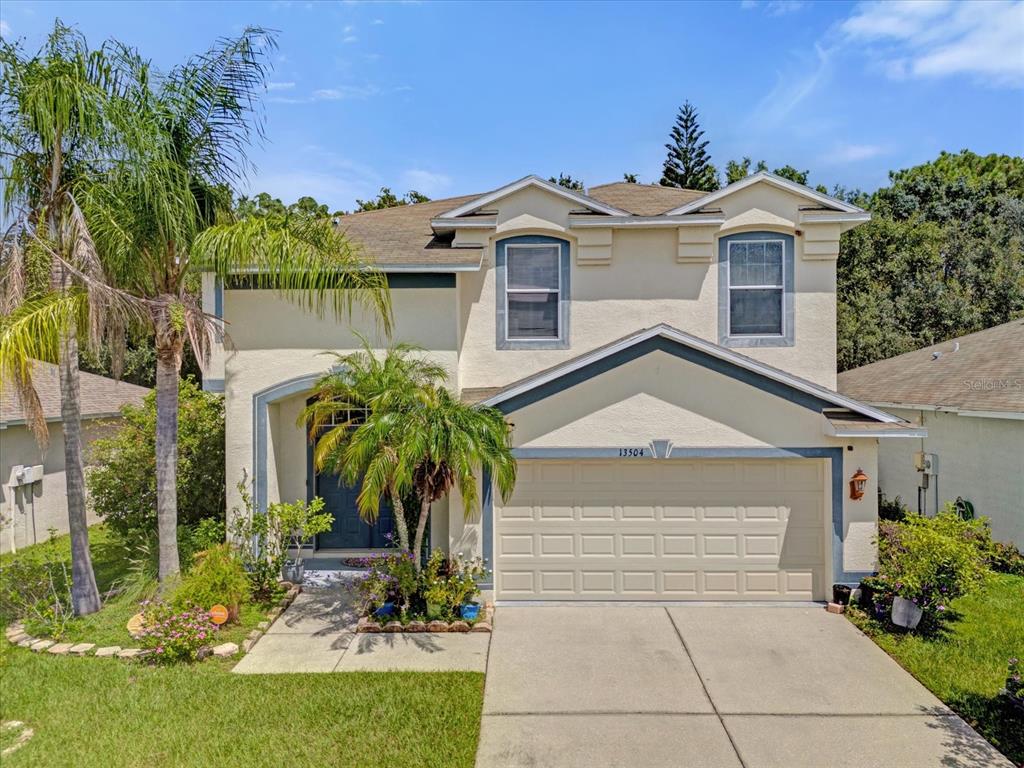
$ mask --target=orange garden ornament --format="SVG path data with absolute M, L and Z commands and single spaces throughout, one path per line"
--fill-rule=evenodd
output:
M 863 497 L 868 479 L 868 477 L 860 467 L 850 480 L 850 498 L 857 501 Z
M 227 608 L 220 604 L 216 604 L 211 608 L 209 613 L 211 621 L 218 626 L 222 625 L 229 619 L 229 612 Z

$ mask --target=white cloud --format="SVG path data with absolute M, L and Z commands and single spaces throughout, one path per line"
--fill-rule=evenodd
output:
M 969 75 L 990 86 L 1024 87 L 1024 0 L 978 3 L 953 3 L 940 0 L 926 2 L 873 2 L 860 4 L 853 14 L 839 26 L 849 44 L 874 44 L 881 49 L 872 53 L 881 59 L 883 71 L 894 79 Z
M 296 86 L 295 82 L 267 82 L 267 90 L 272 91 L 291 90 Z
M 775 127 L 785 122 L 793 111 L 819 88 L 830 76 L 834 51 L 815 44 L 813 61 L 805 53 L 786 71 L 778 73 L 776 85 L 762 98 L 748 118 L 748 122 L 755 128 Z
M 385 23 L 383 19 L 378 18 L 373 20 L 372 20 L 371 24 L 374 25 L 382 25 Z
M 332 101 L 350 99 L 360 99 L 369 97 L 378 94 L 379 90 L 376 86 L 370 85 L 365 85 L 361 86 L 341 86 L 315 90 L 312 95 L 312 99 L 316 101 Z
M 432 172 L 420 169 L 411 169 L 402 173 L 401 178 L 402 189 L 415 190 L 431 197 L 435 197 L 445 192 L 452 184 L 451 178 L 444 174 Z
M 345 36 L 342 40 L 343 43 L 347 44 L 356 42 L 359 39 L 353 35 L 348 35 L 350 36 Z
M 886 151 L 884 147 L 877 145 L 839 143 L 824 158 L 825 162 L 835 164 L 843 164 L 859 162 L 884 154 Z
M 762 3 L 757 0 L 742 0 L 740 5 L 743 10 L 754 10 L 762 7 L 765 14 L 772 16 L 781 16 L 796 12 L 802 9 L 807 4 L 802 0 L 768 0 Z
M 11 29 L 9 24 L 4 20 L 0 20 L 0 35 L 7 37 L 11 34 Z

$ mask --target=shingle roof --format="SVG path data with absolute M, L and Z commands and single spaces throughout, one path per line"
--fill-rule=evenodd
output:
M 943 407 L 961 410 L 1024 413 L 1024 318 L 838 374 L 838 388 L 840 392 L 865 402 Z
M 466 195 L 422 203 L 350 214 L 338 218 L 336 225 L 361 247 L 363 257 L 381 266 L 466 266 L 479 264 L 482 255 L 480 247 L 453 248 L 450 234 L 447 238 L 436 236 L 431 227 L 431 220 L 481 196 Z M 652 216 L 694 200 L 706 194 L 698 191 L 659 186 L 617 182 L 588 189 L 588 196 L 608 205 L 642 216 Z
M 640 216 L 655 216 L 705 196 L 707 193 L 702 191 L 661 186 L 623 182 L 617 182 L 589 188 L 587 193 L 593 198 Z
M 434 235 L 430 225 L 431 220 L 448 210 L 479 196 L 469 195 L 383 209 L 349 214 L 338 218 L 336 225 L 361 247 L 363 257 L 380 265 L 471 265 L 480 263 L 481 253 L 480 248 L 452 248 L 450 242 L 442 241 Z
M 115 415 L 124 404 L 139 405 L 151 389 L 85 372 L 80 372 L 80 409 L 83 418 L 95 418 Z M 43 408 L 44 415 L 47 420 L 61 420 L 61 399 L 58 366 L 36 361 L 33 368 L 33 382 Z M 5 383 L 0 389 L 0 421 L 18 423 L 25 419 L 20 401 L 14 388 Z

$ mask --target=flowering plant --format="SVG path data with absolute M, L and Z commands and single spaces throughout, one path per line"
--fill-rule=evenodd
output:
M 158 663 L 166 663 L 191 662 L 197 659 L 200 648 L 208 644 L 218 627 L 213 623 L 207 609 L 192 607 L 182 611 L 177 611 L 168 603 L 161 601 L 146 601 L 142 603 L 143 611 L 143 629 L 141 633 L 143 646 L 153 651 L 152 658 Z
M 403 614 L 407 613 L 418 595 L 419 578 L 413 556 L 410 552 L 403 550 L 361 559 L 357 566 L 367 568 L 367 572 L 354 581 L 353 588 L 360 597 L 364 613 L 377 608 L 386 602 L 396 602 Z

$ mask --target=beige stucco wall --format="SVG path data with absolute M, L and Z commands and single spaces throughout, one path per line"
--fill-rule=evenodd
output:
M 670 440 L 678 448 L 838 447 L 843 449 L 843 506 L 844 568 L 848 571 L 872 571 L 876 564 L 877 502 L 876 488 L 878 440 L 874 438 L 837 438 L 824 435 L 825 420 L 819 413 L 791 404 L 759 389 L 660 351 L 651 353 L 509 414 L 514 427 L 514 446 L 532 448 L 591 448 L 646 447 L 654 440 Z M 466 518 L 462 504 L 456 499 L 451 504 L 449 522 L 454 546 L 480 554 L 482 528 L 478 514 Z M 859 467 L 870 477 L 862 500 L 849 499 L 848 480 Z M 831 484 L 825 484 L 826 510 L 832 509 Z M 831 531 L 831 514 L 824 521 Z
M 522 190 L 489 206 L 497 210 L 496 232 L 465 231 L 459 237 L 485 243 L 482 271 L 458 274 L 461 341 L 459 364 L 460 384 L 465 387 L 499 387 L 642 329 L 662 322 L 718 343 L 718 292 L 717 237 L 744 231 L 769 230 L 792 234 L 800 228 L 800 209 L 808 200 L 766 185 L 755 185 L 720 201 L 725 222 L 705 246 L 705 261 L 679 262 L 679 229 L 611 229 L 611 258 L 606 261 L 579 263 L 579 237 L 589 236 L 594 230 L 572 230 L 569 214 L 579 206 L 535 187 Z M 519 234 L 542 234 L 563 238 L 570 242 L 570 348 L 561 350 L 497 350 L 496 345 L 496 307 L 495 242 Z M 794 273 L 795 344 L 791 347 L 743 348 L 740 352 L 830 388 L 835 388 L 836 340 L 835 259 L 804 256 L 804 239 L 795 236 Z
M 357 333 L 364 335 L 374 349 L 383 349 L 388 343 L 370 314 L 355 310 L 351 322 L 326 316 L 321 319 L 269 291 L 226 290 L 224 302 L 228 333 L 225 357 L 226 433 L 226 470 L 229 511 L 241 504 L 235 486 L 245 472 L 253 477 L 253 398 L 264 390 L 293 379 L 325 373 L 332 366 L 334 358 L 320 354 L 326 350 L 344 353 L 362 348 Z M 395 319 L 394 339 L 421 346 L 435 360 L 454 375 L 456 370 L 456 318 L 454 290 L 450 288 L 402 288 L 391 291 Z M 305 437 L 295 421 L 305 401 L 305 393 L 296 393 L 268 406 L 267 477 L 268 501 L 305 499 Z
M 46 540 L 49 536 L 48 529 L 53 528 L 62 534 L 68 532 L 67 500 L 62 426 L 59 422 L 49 423 L 49 442 L 46 449 L 40 449 L 28 428 L 23 425 L 10 425 L 0 431 L 0 552 L 7 552 Z M 44 480 L 33 484 L 15 487 L 8 485 L 13 467 L 17 465 L 39 465 L 44 465 Z M 83 422 L 83 443 L 86 462 L 89 458 L 88 443 L 116 428 L 116 420 L 112 419 L 103 422 Z M 89 524 L 98 523 L 99 519 L 90 509 L 87 513 Z
M 994 539 L 1024 545 L 1024 420 L 962 416 L 954 413 L 899 409 L 889 409 L 892 413 L 925 426 L 929 435 L 922 439 L 891 439 L 883 441 L 879 453 L 879 474 L 882 491 L 890 498 L 901 496 L 905 504 L 917 511 L 919 475 L 914 466 L 914 453 L 924 451 L 938 455 L 939 472 L 927 494 L 927 514 L 936 511 L 936 484 L 939 507 L 959 496 L 972 502 L 978 515 L 990 518 Z

